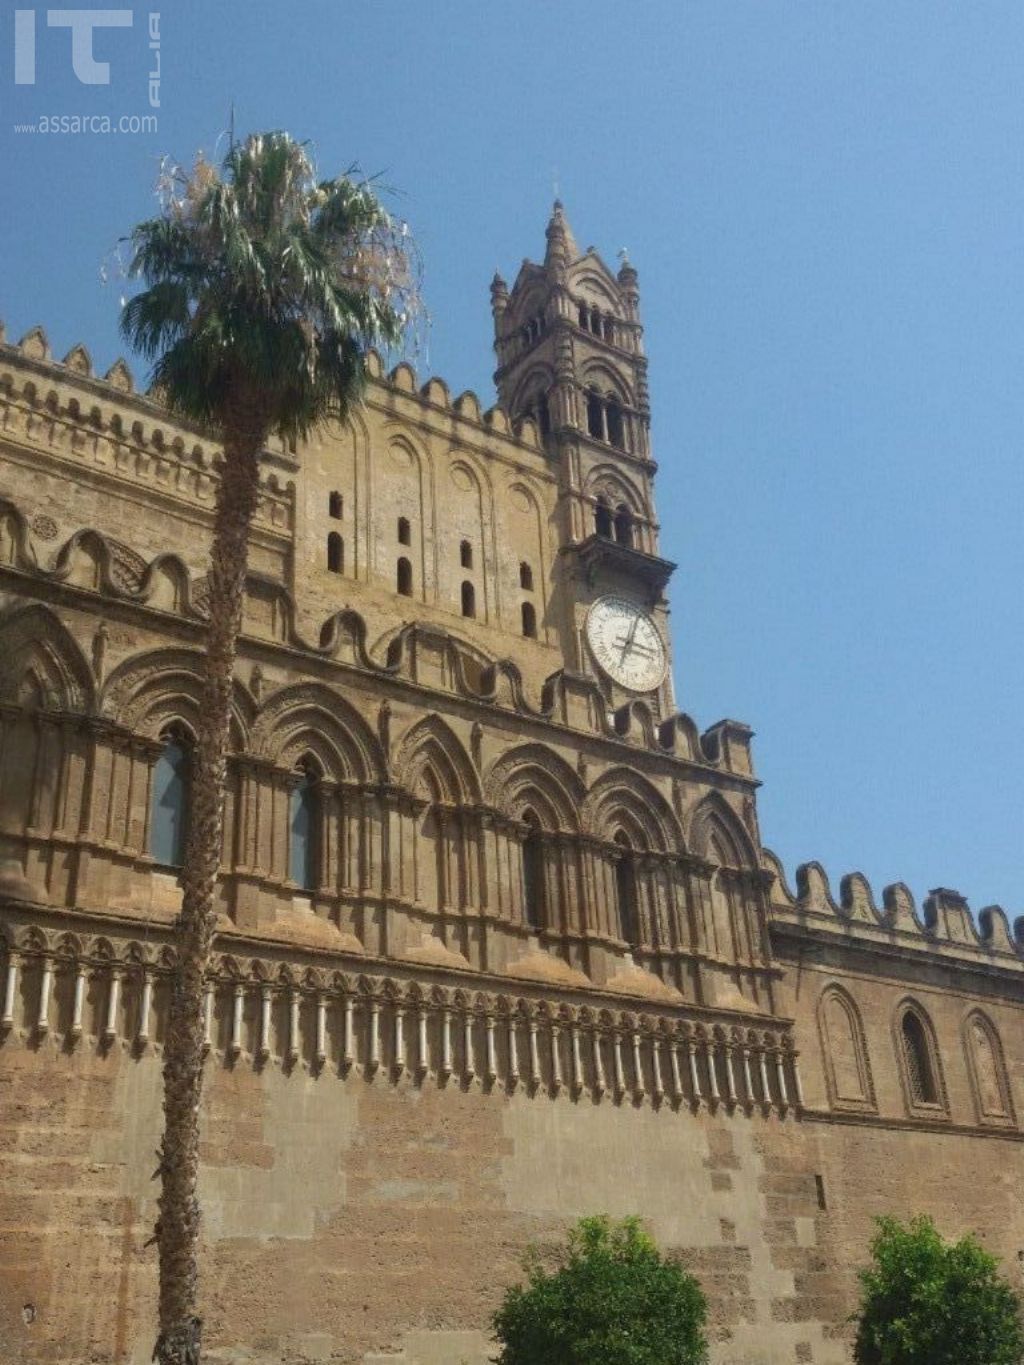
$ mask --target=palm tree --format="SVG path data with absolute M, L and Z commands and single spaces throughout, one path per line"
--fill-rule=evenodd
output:
M 203 1066 L 203 995 L 216 921 L 215 892 L 222 845 L 223 804 L 235 655 L 242 614 L 249 534 L 257 500 L 260 457 L 272 433 L 297 442 L 330 417 L 343 419 L 361 394 L 367 348 L 399 342 L 414 292 L 402 227 L 385 210 L 370 186 L 350 173 L 320 183 L 307 148 L 284 133 L 269 133 L 232 145 L 221 171 L 201 158 L 189 173 L 176 168 L 164 176 L 161 212 L 131 232 L 129 275 L 146 286 L 123 306 L 122 335 L 153 364 L 153 388 L 171 409 L 209 429 L 224 445 L 210 558 L 209 607 L 203 702 L 196 745 L 190 826 L 182 878 L 182 908 L 176 924 L 177 958 L 164 1054 L 164 1130 L 159 1157 L 159 1336 L 153 1358 L 162 1365 L 199 1365 L 201 1346 L 197 1261 L 200 1212 L 197 1195 L 199 1114 Z

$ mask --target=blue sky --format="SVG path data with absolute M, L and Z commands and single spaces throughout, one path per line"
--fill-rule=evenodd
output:
M 135 136 L 16 135 L 13 125 L 46 114 L 148 114 L 147 12 L 138 8 L 133 28 L 96 34 L 96 56 L 111 62 L 110 86 L 82 86 L 70 71 L 70 34 L 37 21 L 35 86 L 14 85 L 12 6 L 0 14 L 1 312 L 13 337 L 42 321 L 58 355 L 83 339 L 104 370 L 117 353 L 118 283 L 102 284 L 100 268 L 124 230 L 150 210 L 160 154 L 213 149 L 234 105 L 238 131 L 281 126 L 314 142 L 325 174 L 357 161 L 395 186 L 425 258 L 431 371 L 490 398 L 492 361 L 487 285 L 496 266 L 512 278 L 523 255 L 539 255 L 555 179 L 581 246 L 594 242 L 610 261 L 626 245 L 639 272 L 649 354 L 664 552 L 680 564 L 671 592 L 679 704 L 703 726 L 727 714 L 754 726 L 763 835 L 788 866 L 817 857 L 833 878 L 859 868 L 875 886 L 904 879 L 919 899 L 936 884 L 1024 912 L 1024 728 L 1021 724 L 1024 459 L 1024 8 L 1015 2 L 776 0 L 566 0 L 415 4 L 177 0 L 162 13 L 159 131 Z

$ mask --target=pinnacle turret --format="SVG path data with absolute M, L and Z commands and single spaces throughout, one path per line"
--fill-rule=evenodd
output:
M 580 253 L 565 215 L 562 202 L 556 198 L 546 232 L 547 246 L 545 258 L 545 267 L 554 273 L 563 275 L 573 261 L 577 259 Z

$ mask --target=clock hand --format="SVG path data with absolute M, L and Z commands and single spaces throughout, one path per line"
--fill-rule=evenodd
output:
M 633 621 L 630 629 L 624 643 L 622 650 L 622 660 L 624 660 L 626 655 L 632 648 L 640 617 L 636 616 Z

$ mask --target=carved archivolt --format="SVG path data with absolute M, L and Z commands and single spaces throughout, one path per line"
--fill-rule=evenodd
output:
M 584 829 L 610 842 L 620 830 L 628 836 L 633 847 L 654 851 L 678 853 L 684 851 L 684 842 L 678 822 L 669 804 L 651 783 L 630 768 L 616 767 L 602 775 L 588 793 L 583 804 L 582 815 Z
M 386 768 L 379 741 L 362 717 L 338 692 L 322 683 L 305 683 L 279 689 L 262 707 L 252 729 L 251 750 L 256 756 L 267 758 L 279 766 L 293 768 L 307 754 L 314 756 L 325 774 L 333 779 L 361 782 L 383 780 Z
M 584 487 L 584 495 L 596 500 L 600 497 L 605 497 L 613 508 L 624 502 L 637 516 L 645 516 L 645 509 L 640 492 L 613 467 L 606 465 L 598 465 L 589 471 Z
M 694 808 L 687 823 L 687 845 L 692 852 L 721 866 L 740 868 L 758 867 L 758 855 L 748 832 L 740 819 L 719 792 L 711 792 Z
M 402 737 L 395 754 L 392 767 L 395 782 L 409 792 L 416 790 L 424 769 L 429 768 L 434 775 L 434 784 L 442 794 L 441 799 L 454 805 L 479 804 L 481 797 L 479 780 L 467 753 L 450 727 L 438 715 L 430 715 L 413 724 Z
M 43 708 L 78 713 L 92 713 L 94 706 L 94 685 L 92 672 L 77 643 L 51 610 L 40 604 L 13 607 L 0 614 L 0 700 Z
M 132 731 L 150 738 L 157 738 L 172 721 L 182 721 L 193 733 L 197 732 L 202 704 L 202 680 L 203 660 L 200 651 L 179 648 L 165 648 L 134 656 L 114 669 L 104 685 L 101 698 L 101 713 Z M 247 747 L 255 711 L 255 703 L 246 688 L 236 680 L 234 686 L 231 731 L 232 748 L 240 751 Z
M 526 808 L 533 809 L 544 827 L 553 830 L 580 830 L 579 814 L 587 792 L 577 773 L 558 755 L 541 744 L 527 744 L 515 748 L 502 755 L 491 767 L 484 782 L 484 798 L 487 803 L 512 818 L 518 818 Z

